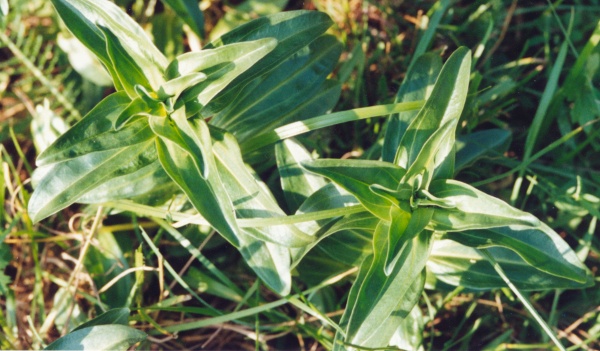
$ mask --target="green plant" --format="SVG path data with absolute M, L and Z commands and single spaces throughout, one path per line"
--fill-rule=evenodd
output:
M 327 78 L 339 58 L 341 47 L 335 38 L 323 34 L 332 23 L 325 14 L 314 12 L 287 12 L 254 20 L 223 35 L 200 51 L 183 54 L 169 63 L 135 23 L 112 3 L 87 0 L 52 0 L 68 28 L 98 57 L 110 73 L 117 90 L 39 155 L 34 180 L 35 190 L 29 202 L 29 215 L 37 222 L 76 202 L 101 204 L 147 216 L 209 224 L 236 249 L 265 284 L 279 295 L 288 296 L 293 286 L 291 272 L 296 269 L 301 280 L 316 290 L 324 276 L 303 274 L 313 269 L 326 276 L 339 274 L 350 267 L 361 267 L 348 297 L 347 309 L 338 324 L 297 293 L 284 300 L 313 315 L 337 331 L 332 349 L 396 347 L 417 348 L 422 344 L 418 331 L 423 327 L 421 311 L 415 307 L 427 280 L 485 290 L 508 285 L 516 289 L 582 288 L 592 284 L 591 274 L 557 233 L 534 217 L 453 178 L 455 169 L 480 157 L 486 152 L 457 152 L 455 134 L 469 91 L 471 53 L 461 46 L 442 67 L 440 56 L 426 53 L 415 58 L 400 91 L 397 103 L 324 115 L 332 108 L 339 94 L 339 84 Z M 327 125 L 392 113 L 382 149 L 382 160 L 314 160 L 301 144 L 288 138 L 271 149 L 272 143 Z M 258 164 L 275 156 L 287 210 L 294 215 L 289 216 L 247 162 Z M 354 244 L 348 252 L 330 254 L 337 237 Z M 338 264 L 332 268 L 316 264 L 323 254 Z M 478 141 L 474 136 L 460 139 L 467 151 Z M 174 196 L 183 193 L 191 206 L 178 206 Z M 159 251 L 143 230 L 140 235 L 161 259 Z M 179 235 L 167 222 L 155 221 L 173 236 Z M 248 300 L 232 288 L 229 299 Z M 489 131 L 494 135 L 506 136 L 501 131 Z M 166 209 L 162 206 L 166 201 L 174 205 Z M 501 278 L 489 274 L 496 270 Z

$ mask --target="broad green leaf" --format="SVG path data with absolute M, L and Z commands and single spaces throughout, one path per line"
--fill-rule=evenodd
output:
M 469 230 L 461 232 L 446 233 L 445 238 L 453 240 L 470 247 L 482 248 L 497 247 L 503 247 L 511 250 L 518 254 L 522 259 L 533 267 L 548 274 L 574 281 L 585 286 L 592 283 L 592 276 L 588 269 L 583 265 L 569 245 L 554 231 L 543 222 L 535 227 L 519 225 L 513 225 L 495 228 L 476 230 Z
M 121 350 L 125 351 L 135 344 L 146 339 L 147 335 L 143 332 L 127 326 L 114 324 L 116 325 L 99 325 L 85 328 L 74 331 L 64 336 L 47 346 L 44 350 Z
M 403 300 L 403 303 L 394 310 L 386 322 L 380 325 L 374 333 L 377 335 L 377 339 L 370 343 L 374 347 L 378 347 L 395 346 L 403 350 L 418 350 L 422 342 L 423 317 L 420 307 L 416 305 L 422 294 L 426 276 L 424 270 L 410 287 Z
M 364 251 L 362 244 L 354 245 L 350 242 L 355 239 L 362 242 L 362 236 L 357 236 L 363 231 L 372 232 L 377 225 L 379 219 L 368 212 L 362 212 L 349 215 L 339 219 L 334 219 L 321 224 L 318 231 L 314 235 L 316 239 L 314 242 L 304 247 L 296 249 L 292 249 L 292 267 L 295 267 L 311 249 L 318 248 L 326 252 L 330 246 L 344 254 L 349 250 L 355 250 Z M 345 237 L 350 236 L 351 240 L 343 240 L 346 247 L 344 250 L 341 250 L 340 245 L 335 246 L 329 245 L 323 245 L 322 241 L 334 234 L 337 234 L 336 239 L 340 238 L 339 232 L 355 231 L 355 234 L 341 235 Z M 351 263 L 355 263 L 354 257 Z M 334 241 L 340 241 L 333 239 L 330 243 Z M 351 256 L 355 257 L 357 255 L 353 254 Z
M 373 252 L 372 243 L 372 234 L 377 224 L 377 218 L 369 214 L 371 218 L 360 221 L 356 218 L 345 218 L 336 223 L 338 225 L 331 228 L 322 238 L 319 243 L 307 256 L 316 251 L 322 252 L 332 259 L 349 267 L 355 267 L 361 264 L 364 259 Z M 330 233 L 336 235 L 328 235 Z
M 252 55 L 256 55 L 256 49 L 258 53 L 266 47 L 276 45 L 277 42 L 272 38 L 266 38 L 261 40 L 229 44 L 215 48 L 205 48 L 200 51 L 188 52 L 178 56 L 176 59 L 169 63 L 165 73 L 166 78 L 170 80 L 185 76 L 190 74 L 202 72 L 208 75 L 213 72 L 217 71 L 226 65 L 233 63 L 237 60 L 243 61 L 251 59 Z M 255 62 L 261 58 L 255 58 Z M 218 78 L 220 76 L 214 75 Z
M 304 247 L 291 249 L 292 261 L 292 268 L 296 267 L 308 255 L 310 256 L 309 260 L 326 255 L 337 264 L 342 264 L 347 268 L 358 265 L 367 256 L 372 253 L 372 233 L 380 220 L 365 210 L 360 212 L 316 221 L 298 223 L 298 228 L 314 236 L 315 241 Z M 296 214 L 307 214 L 318 211 L 330 209 L 339 209 L 343 215 L 346 207 L 360 205 L 356 198 L 334 183 L 330 183 L 310 196 L 302 205 Z
M 198 72 L 193 72 L 172 79 L 162 85 L 157 93 L 160 99 L 164 99 L 172 97 L 176 100 L 182 92 L 191 87 L 207 79 L 206 73 Z
M 455 166 L 457 171 L 472 164 L 481 158 L 490 157 L 496 157 L 501 156 L 508 146 L 510 142 L 511 135 L 510 131 L 499 129 L 490 129 L 475 132 L 459 136 L 456 141 L 456 161 Z
M 136 62 L 135 58 L 130 56 L 126 49 L 122 45 L 119 38 L 108 28 L 105 27 L 101 24 L 97 24 L 104 36 L 107 47 L 107 52 L 110 59 L 115 70 L 116 75 L 119 80 L 120 84 L 128 94 L 130 98 L 134 99 L 137 95 L 135 88 L 136 85 L 141 85 L 149 90 L 153 90 L 151 85 L 142 67 Z
M 452 54 L 442 68 L 430 96 L 423 107 L 409 125 L 401 140 L 396 157 L 396 164 L 406 169 L 410 168 L 418 157 L 424 145 L 440 127 L 449 123 L 456 125 L 459 119 L 467 97 L 471 63 L 471 53 L 466 47 L 460 47 Z M 439 145 L 431 148 L 437 150 L 434 165 L 428 164 L 424 166 L 431 173 L 436 169 L 438 178 L 449 178 L 453 176 L 454 155 L 453 150 L 455 137 L 452 131 L 447 137 L 439 140 Z M 420 173 L 415 169 L 412 173 Z
M 99 16 L 92 10 L 84 6 L 83 9 L 81 7 L 83 3 L 73 4 L 66 0 L 53 0 L 52 2 L 63 21 L 68 27 L 70 32 L 86 47 L 95 55 L 108 71 L 117 90 L 123 90 L 106 48 L 105 37 L 96 25 Z M 113 3 L 109 6 L 115 6 Z
M 427 270 L 431 278 L 455 286 L 461 286 L 471 289 L 486 290 L 506 287 L 506 283 L 498 275 L 494 268 L 478 250 L 461 244 L 452 240 L 443 239 L 435 242 L 429 259 L 427 263 Z M 513 251 L 502 247 L 492 247 L 487 250 L 501 266 L 511 281 L 521 290 L 569 289 L 581 288 L 582 284 L 569 279 L 546 273 L 525 262 L 520 256 Z
M 340 209 L 340 217 L 348 213 L 343 208 L 360 204 L 355 197 L 342 188 L 333 183 L 330 182 L 313 193 L 303 202 L 295 214 L 306 214 L 319 211 Z M 331 217 L 325 219 L 302 222 L 298 223 L 297 226 L 301 230 L 314 236 L 325 224 L 340 218 L 338 217 Z
M 440 157 L 447 157 L 448 147 L 454 144 L 454 136 L 458 120 L 450 120 L 433 132 L 430 137 L 426 140 L 414 161 L 408 169 L 401 182 L 410 186 L 414 189 L 428 189 L 430 183 L 434 177 L 434 173 L 438 164 L 440 164 Z
M 36 222 L 64 208 L 77 201 L 79 197 L 108 180 L 122 175 L 132 173 L 150 164 L 156 160 L 156 151 L 154 147 L 154 138 L 147 138 L 130 145 L 114 149 L 93 152 L 61 162 L 50 164 L 37 168 L 33 175 L 35 188 L 29 203 L 28 211 L 33 221 Z
M 392 206 L 390 210 L 390 215 L 392 219 L 389 227 L 388 240 L 385 263 L 384 272 L 389 275 L 393 270 L 396 264 L 402 255 L 403 250 L 405 249 L 410 241 L 422 231 L 423 231 L 428 224 L 433 214 L 433 208 L 418 208 L 411 213 L 402 210 L 396 206 Z
M 211 122 L 214 125 L 230 131 L 242 142 L 250 138 L 257 138 L 264 132 L 293 121 L 293 112 L 300 106 L 320 93 L 319 89 L 336 64 L 341 53 L 341 45 L 335 37 L 326 35 L 316 39 L 306 47 L 301 49 L 272 71 L 252 81 L 241 90 L 235 101 L 218 114 L 214 116 Z M 309 118 L 315 115 L 304 115 L 303 118 Z
M 277 47 L 258 64 L 236 78 L 228 89 L 215 98 L 203 113 L 208 116 L 220 111 L 232 102 L 238 94 L 240 89 L 253 79 L 273 69 L 325 32 L 333 23 L 326 13 L 300 10 L 296 11 L 283 12 L 256 19 L 229 32 L 209 44 L 206 48 L 220 47 L 229 44 L 267 38 L 275 38 L 278 43 Z
M 405 350 L 411 350 L 420 351 L 424 350 L 423 345 L 423 334 L 425 323 L 422 312 L 419 306 L 414 306 L 410 313 L 399 322 L 399 326 L 395 331 L 390 340 L 390 345 Z M 395 324 L 394 322 L 389 324 Z M 419 294 L 423 291 L 421 290 Z
M 172 8 L 179 18 L 181 18 L 192 30 L 197 35 L 202 38 L 204 37 L 204 17 L 197 0 L 165 0 L 165 3 Z
M 210 134 L 206 122 L 200 119 L 186 120 L 181 109 L 171 118 L 150 117 L 151 128 L 160 136 L 156 140 L 159 161 L 166 172 L 188 197 L 198 211 L 218 232 L 234 246 L 239 247 L 240 243 L 237 234 L 239 230 L 235 217 L 232 202 L 219 176 L 213 154 Z
M 135 122 L 136 125 L 116 132 L 113 127 L 114 123 L 118 117 L 127 107 L 131 101 L 125 92 L 119 92 L 110 95 L 105 98 L 97 105 L 80 121 L 72 127 L 39 155 L 35 163 L 39 166 L 67 160 L 93 152 L 111 149 L 116 149 L 136 143 L 141 131 L 151 136 L 151 130 L 144 127 L 144 121 Z
M 432 245 L 432 235 L 430 231 L 424 230 L 409 243 L 389 276 L 384 273 L 385 261 L 384 247 L 387 243 L 387 235 L 389 231 L 390 222 L 381 221 L 374 235 L 374 258 L 366 274 L 362 277 L 364 268 L 362 268 L 355 284 L 358 288 L 353 287 L 350 294 L 346 311 L 341 322 L 346 325 L 346 333 L 344 341 L 351 344 L 369 347 L 386 347 L 390 340 L 381 340 L 377 332 L 383 325 L 396 319 L 391 315 L 398 310 L 410 311 L 413 307 L 406 304 L 406 299 L 416 303 L 415 297 L 414 287 L 415 281 L 423 282 L 422 273 Z
M 192 52 L 181 56 L 169 66 L 169 73 L 177 72 L 183 76 L 193 72 L 201 71 L 207 76 L 204 81 L 184 91 L 175 105 L 175 109 L 186 103 L 188 115 L 193 114 L 210 102 L 216 95 L 224 89 L 235 79 L 270 52 L 278 45 L 276 40 L 272 38 L 265 38 L 255 41 L 233 44 L 210 50 L 206 49 L 199 52 Z
M 81 196 L 77 201 L 81 203 L 100 203 L 122 199 L 135 199 L 143 196 L 148 197 L 151 205 L 157 205 L 171 198 L 179 189 L 163 169 L 159 161 L 158 160 L 131 173 L 109 179 L 95 187 Z
M 120 45 L 140 68 L 153 89 L 157 89 L 164 82 L 163 71 L 167 65 L 167 61 L 161 52 L 157 49 L 141 27 L 115 4 L 105 0 L 51 0 L 57 11 L 70 31 L 87 47 L 95 54 L 108 69 L 118 90 L 123 88 L 119 83 L 118 76 L 128 74 L 125 67 L 111 61 L 107 47 L 107 42 L 98 26 L 101 25 L 106 28 L 119 39 Z
M 155 137 L 145 120 L 141 119 L 135 120 L 119 130 L 113 128 L 115 121 L 131 101 L 123 91 L 108 96 L 81 120 L 58 139 L 38 157 L 37 163 L 40 167 L 34 172 L 33 179 L 35 190 L 29 203 L 29 210 L 34 220 L 39 220 L 77 201 L 80 197 L 106 182 L 135 172 L 156 161 L 155 149 L 152 144 Z
M 319 174 L 328 178 L 354 195 L 361 203 L 365 208 L 378 217 L 386 220 L 390 220 L 390 213 L 389 208 L 394 202 L 390 199 L 377 194 L 371 190 L 371 185 L 375 183 L 383 187 L 390 189 L 396 189 L 402 177 L 405 173 L 405 170 L 393 164 L 378 161 L 364 160 L 354 160 L 320 159 L 301 163 L 302 167 L 314 173 Z
M 305 147 L 294 139 L 287 139 L 275 145 L 275 151 L 277 164 L 282 188 L 289 211 L 294 212 L 304 203 L 307 198 L 327 184 L 326 180 L 322 177 L 310 173 L 301 168 L 300 163 L 312 159 L 311 155 Z
M 431 93 L 442 66 L 441 57 L 435 53 L 429 53 L 420 56 L 407 74 L 400 87 L 396 96 L 395 102 L 402 102 L 427 100 Z M 382 153 L 382 161 L 396 163 L 396 159 L 400 142 L 408 126 L 418 113 L 418 110 L 414 110 L 390 115 L 387 122 L 387 127 L 385 135 Z
M 254 175 L 252 171 L 243 161 L 239 147 L 233 135 L 213 127 L 210 132 L 213 137 L 213 148 L 220 176 L 235 207 L 237 218 L 269 218 L 284 217 L 285 215 L 266 186 Z M 301 231 L 296 226 L 285 224 L 262 227 L 244 227 L 245 232 L 258 240 L 264 241 L 285 247 L 300 247 L 310 244 L 315 238 Z
M 127 308 L 115 308 L 109 310 L 86 322 L 71 331 L 72 332 L 83 329 L 95 326 L 104 325 L 122 325 L 127 326 L 129 318 L 130 310 Z
M 523 225 L 531 227 L 538 227 L 542 223 L 534 216 L 529 213 L 521 211 L 496 198 L 489 195 L 467 184 L 454 180 L 447 179 L 433 181 L 429 189 L 432 195 L 449 204 L 449 208 L 435 207 L 430 224 L 430 229 L 438 231 L 450 231 L 454 232 L 471 229 L 481 229 L 514 225 Z
M 298 275 L 299 280 L 311 286 L 315 286 L 332 277 L 342 274 L 357 265 L 350 265 L 343 263 L 320 250 L 318 245 L 316 249 L 308 253 L 302 261 L 294 268 L 294 272 Z M 362 262 L 362 258 L 358 263 Z
M 175 114 L 165 117 L 151 116 L 149 120 L 152 130 L 160 139 L 176 146 L 188 153 L 190 158 L 202 179 L 207 180 L 210 164 L 208 160 L 211 156 L 210 151 L 211 146 L 210 141 L 210 136 L 205 120 L 195 124 L 199 126 L 196 131 L 193 124 L 185 118 L 181 110 L 178 110 Z
M 269 227 L 243 228 L 239 231 L 240 243 L 240 252 L 248 264 L 269 287 L 281 295 L 287 295 L 291 289 L 290 256 L 288 247 L 297 247 L 309 244 L 314 238 L 302 232 L 292 225 L 278 225 Z M 239 147 L 232 135 L 214 127 L 211 131 L 213 139 L 213 148 L 218 169 L 225 188 L 235 207 L 238 218 L 262 218 L 281 217 L 285 215 L 265 186 L 258 181 L 243 161 Z

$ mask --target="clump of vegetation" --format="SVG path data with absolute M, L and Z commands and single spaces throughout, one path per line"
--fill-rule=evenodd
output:
M 600 147 L 595 126 L 600 117 L 597 86 L 600 30 L 600 4 L 518 6 L 517 2 L 488 1 L 424 4 L 357 1 L 296 3 L 285 1 L 244 1 L 235 3 L 191 0 L 150 1 L 62 0 L 24 2 L 0 0 L 0 32 L 2 128 L 2 232 L 0 236 L 0 342 L 4 348 L 89 349 L 157 348 L 162 349 L 328 349 L 335 350 L 420 349 L 595 348 L 600 331 L 596 277 L 599 247 L 594 237 L 600 206 L 595 155 Z

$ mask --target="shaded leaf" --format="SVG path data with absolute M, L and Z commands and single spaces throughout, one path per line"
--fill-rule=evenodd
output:
M 232 132 L 241 143 L 251 138 L 259 138 L 262 133 L 293 121 L 294 116 L 293 112 L 306 102 L 321 93 L 319 89 L 336 64 L 341 53 L 341 43 L 333 36 L 325 35 L 316 39 L 306 47 L 301 49 L 272 71 L 254 80 L 243 88 L 235 100 L 212 119 L 212 124 Z M 334 106 L 328 105 L 316 105 L 327 109 Z M 304 114 L 301 118 L 305 119 L 315 116 Z
M 165 3 L 172 8 L 179 18 L 181 18 L 192 30 L 197 35 L 202 38 L 204 37 L 204 17 L 197 0 L 165 0 Z
M 466 135 L 459 136 L 456 141 L 456 160 L 455 167 L 457 171 L 464 168 L 485 157 L 494 157 L 501 156 L 509 145 L 511 137 L 510 131 L 499 129 L 490 129 L 470 133 Z
M 143 332 L 127 326 L 114 324 L 116 325 L 98 325 L 76 330 L 58 339 L 46 347 L 45 350 L 121 350 L 125 351 L 135 344 L 146 339 L 147 335 Z
M 395 102 L 404 102 L 426 100 L 430 95 L 442 66 L 441 57 L 435 53 L 427 53 L 417 58 L 415 63 L 405 77 L 396 95 Z M 382 153 L 382 160 L 387 162 L 397 163 L 396 159 L 400 142 L 408 126 L 418 113 L 418 110 L 413 110 L 390 115 L 387 122 L 387 126 Z
M 320 116 L 325 114 L 333 108 L 337 102 L 341 93 L 341 84 L 328 78 L 318 90 L 318 92 L 309 99 L 292 109 L 286 112 L 286 114 L 279 117 L 278 121 L 302 121 L 308 118 Z M 246 159 L 251 163 L 258 163 L 265 158 L 265 155 L 269 155 L 272 149 L 270 144 L 280 140 L 276 131 L 270 130 L 263 130 L 255 135 L 248 135 L 248 139 L 240 140 L 240 145 Z M 275 133 L 275 138 L 272 137 Z M 304 126 L 298 127 L 303 128 Z
M 327 182 L 323 177 L 317 176 L 302 169 L 300 165 L 301 162 L 308 161 L 312 159 L 311 155 L 305 147 L 294 139 L 287 139 L 275 145 L 275 150 L 277 165 L 280 177 L 281 185 L 289 211 L 294 212 L 304 203 L 307 198 L 327 184 Z
M 286 60 L 292 55 L 322 34 L 334 23 L 324 12 L 298 10 L 283 12 L 257 19 L 236 28 L 210 43 L 206 48 L 218 47 L 232 43 L 250 41 L 265 38 L 275 38 L 278 43 L 277 47 L 257 65 L 245 72 L 234 80 L 229 88 L 218 96 L 214 100 L 203 112 L 204 115 L 211 115 L 223 109 L 233 101 L 241 88 L 253 79 L 273 69 Z
M 155 90 L 163 83 L 163 71 L 167 64 L 166 57 L 157 49 L 141 27 L 115 4 L 105 0 L 51 0 L 57 11 L 71 32 L 87 47 L 93 52 L 108 69 L 118 90 L 123 88 L 120 84 L 117 72 L 121 75 L 127 75 L 126 67 L 121 66 L 117 63 L 113 64 L 108 53 L 107 42 L 98 25 L 102 25 L 118 38 L 121 46 L 133 60 L 143 71 L 144 76 Z
M 96 287 L 101 288 L 127 269 L 129 268 L 129 263 L 125 258 L 122 250 L 112 233 L 103 231 L 95 236 L 95 244 L 89 248 L 84 260 L 84 265 L 86 270 L 92 279 Z M 106 291 L 98 295 L 100 299 L 108 308 L 118 308 L 131 305 L 130 296 L 133 284 L 131 275 L 126 275 L 121 277 Z M 124 318 L 127 323 L 128 309 Z
M 78 330 L 101 325 L 122 325 L 127 326 L 129 318 L 130 310 L 127 308 L 115 308 L 109 310 L 86 322 L 71 331 L 72 332 Z

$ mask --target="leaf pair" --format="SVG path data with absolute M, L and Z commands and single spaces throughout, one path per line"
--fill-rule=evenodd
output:
M 76 0 L 53 0 L 55 7 L 73 34 L 95 53 L 110 72 L 118 92 L 107 97 L 77 124 L 40 155 L 34 181 L 36 189 L 29 204 L 29 212 L 35 222 L 77 201 L 95 203 L 130 197 L 153 204 L 167 200 L 176 189 L 182 190 L 198 212 L 233 245 L 238 248 L 248 263 L 268 285 L 280 294 L 286 295 L 291 287 L 289 248 L 310 245 L 315 239 L 292 225 L 252 228 L 240 228 L 238 218 L 264 218 L 285 216 L 270 193 L 244 165 L 239 147 L 229 133 L 209 126 L 200 115 L 209 116 L 231 106 L 236 106 L 214 117 L 215 121 L 236 130 L 239 136 L 256 136 L 258 132 L 296 118 L 308 118 L 306 104 L 325 87 L 329 98 L 338 94 L 325 83 L 342 50 L 339 43 L 331 36 L 318 37 L 333 23 L 325 14 L 307 11 L 290 12 L 258 19 L 230 32 L 200 51 L 181 55 L 169 64 L 148 38 L 143 30 L 115 5 L 106 1 Z M 278 111 L 270 110 L 270 119 L 259 124 L 261 110 L 252 107 L 254 103 L 272 104 L 293 87 L 311 82 L 298 99 L 292 97 L 278 104 Z M 315 110 L 320 113 L 331 107 L 329 102 Z M 262 84 L 259 90 L 254 82 L 247 90 L 245 86 L 253 80 Z M 246 97 L 233 105 L 239 93 Z

